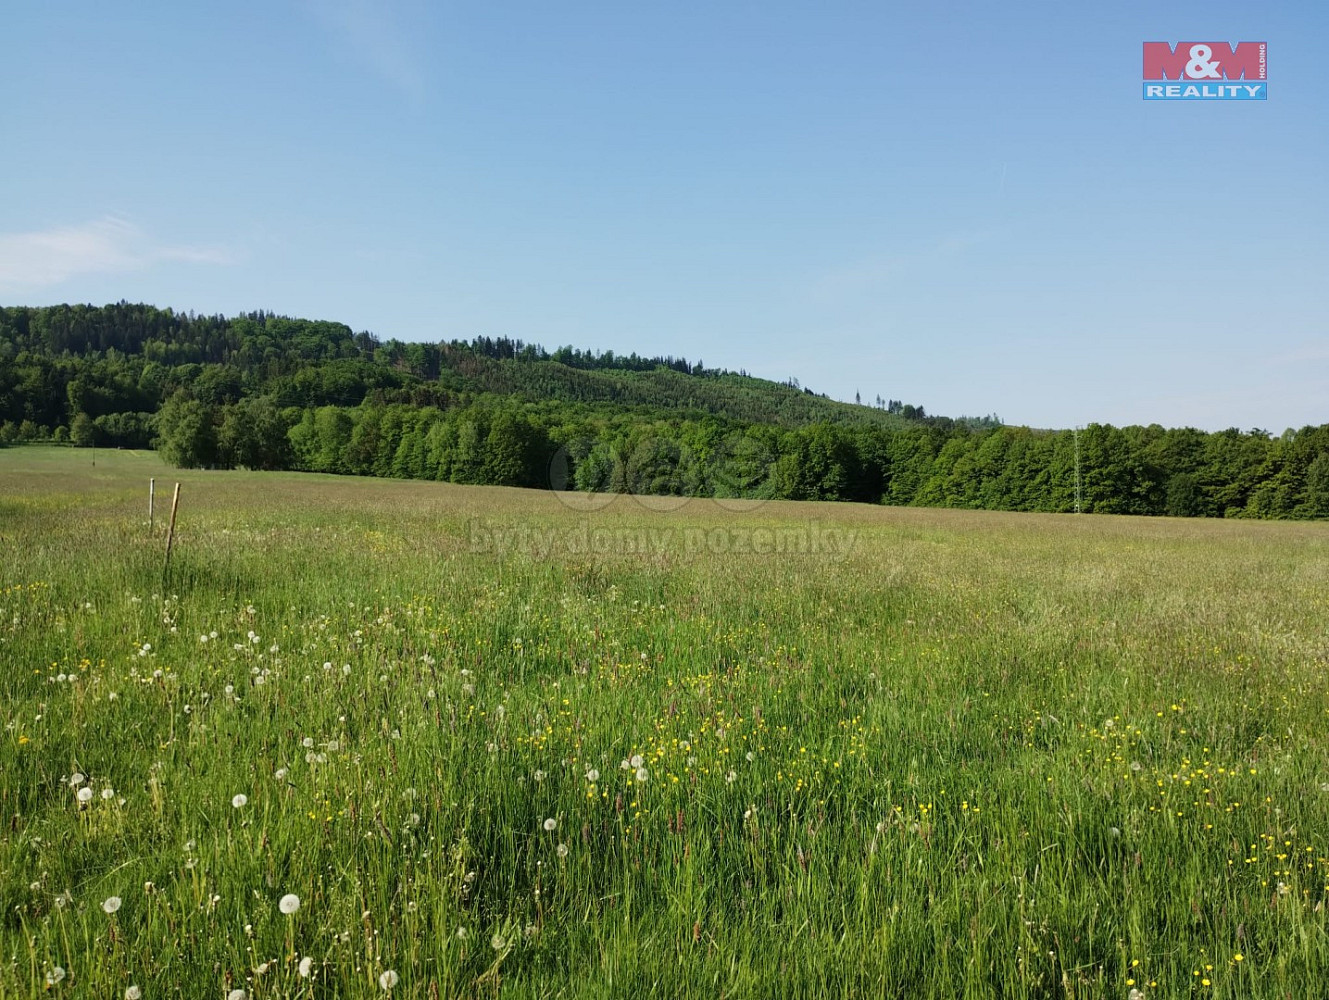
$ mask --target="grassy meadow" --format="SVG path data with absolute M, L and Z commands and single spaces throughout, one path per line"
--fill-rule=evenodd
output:
M 547 492 L 309 475 L 171 471 L 150 454 L 22 447 L 0 453 L 0 997 L 687 997 L 1122 998 L 1132 997 L 1307 998 L 1329 994 L 1329 525 L 1142 519 L 773 503 L 733 510 L 705 500 L 561 497 Z M 165 524 L 172 482 L 183 483 L 172 564 L 163 578 Z M 147 526 L 148 477 L 157 476 L 157 523 Z

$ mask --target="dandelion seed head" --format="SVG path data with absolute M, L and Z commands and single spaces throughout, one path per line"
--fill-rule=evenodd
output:
M 598 781 L 600 777 L 600 772 L 594 768 L 590 768 L 586 774 L 586 778 L 589 782 L 594 783 Z
M 45 980 L 48 986 L 53 986 L 58 984 L 65 979 L 66 973 L 64 968 L 58 965 L 53 967 L 46 973 Z
M 313 959 L 309 956 L 305 956 L 301 960 L 298 966 L 298 973 L 303 978 L 308 978 L 311 974 Z
M 239 809 L 243 807 L 247 804 L 248 800 L 247 796 L 242 793 L 234 795 L 231 801 L 233 808 Z
M 295 914 L 300 908 L 301 902 L 297 894 L 289 893 L 282 896 L 279 902 L 279 909 L 281 913 L 288 915 Z
M 227 995 L 227 1000 L 246 1000 L 246 992 L 242 989 L 232 989 Z
M 629 760 L 630 767 L 635 769 L 642 767 L 644 761 L 642 755 L 638 754 L 634 754 Z
M 505 946 L 505 940 L 501 934 L 495 933 L 491 939 L 491 947 L 496 951 L 501 951 Z
M 398 974 L 393 970 L 388 969 L 381 973 L 378 979 L 379 985 L 382 990 L 388 991 L 394 988 L 397 984 L 399 980 Z
M 80 772 L 74 772 L 69 779 L 70 786 L 77 787 L 86 781 L 86 776 Z
M 635 778 L 637 782 L 642 783 L 646 782 L 649 777 L 649 773 L 646 767 L 638 767 L 635 773 Z
M 142 994 L 141 988 L 136 985 L 131 985 L 125 989 L 124 996 L 124 1000 L 141 1000 Z
M 569 848 L 567 844 L 561 842 L 556 849 L 557 856 L 561 859 L 566 858 L 569 852 Z
M 113 895 L 104 900 L 101 905 L 104 912 L 109 915 L 114 914 L 121 908 L 122 902 L 121 897 Z
M 556 830 L 557 826 L 557 820 L 551 817 L 544 820 L 543 824 L 543 828 L 545 831 L 552 832 Z
M 93 799 L 94 795 L 92 788 L 88 786 L 80 787 L 76 794 L 77 800 L 81 803 L 85 803 L 89 802 Z

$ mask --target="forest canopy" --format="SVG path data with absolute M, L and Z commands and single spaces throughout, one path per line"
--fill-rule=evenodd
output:
M 1318 518 L 1329 516 L 1329 424 L 1272 435 L 1260 429 L 1208 433 L 1193 429 L 1091 424 L 1079 432 L 1004 426 L 998 419 L 930 416 L 923 407 L 877 396 L 874 405 L 841 404 L 789 380 L 776 383 L 686 360 L 538 346 L 503 337 L 421 344 L 382 340 L 340 324 L 253 312 L 234 317 L 200 316 L 123 302 L 110 306 L 0 307 L 0 445 L 49 439 L 79 446 L 158 448 L 165 459 L 181 467 L 283 469 L 548 488 L 708 496 L 833 500 L 995 509 L 1178 515 Z

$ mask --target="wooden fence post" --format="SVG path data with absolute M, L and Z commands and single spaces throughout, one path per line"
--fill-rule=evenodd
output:
M 170 556 L 172 548 L 177 509 L 180 492 L 180 485 L 177 481 L 174 490 L 166 546 L 163 570 L 163 583 L 169 567 Z

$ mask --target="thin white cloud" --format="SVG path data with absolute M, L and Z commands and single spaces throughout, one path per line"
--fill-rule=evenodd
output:
M 1329 361 L 1329 338 L 1318 341 L 1307 342 L 1289 351 L 1273 355 L 1263 358 L 1264 366 L 1271 367 Z
M 823 274 L 813 281 L 813 294 L 820 296 L 837 296 L 842 293 L 862 290 L 908 273 L 917 266 L 955 257 L 990 240 L 993 234 L 985 231 L 961 232 L 940 236 L 911 250 L 873 257 L 850 264 L 832 272 Z
M 43 289 L 83 275 L 141 270 L 163 262 L 226 264 L 235 262 L 233 255 L 218 247 L 172 245 L 155 242 L 132 223 L 112 215 L 86 223 L 21 233 L 0 233 L 0 293 L 22 293 Z
M 418 33 L 409 31 L 402 23 L 407 20 L 419 20 L 419 13 L 407 11 L 401 2 L 370 2 L 366 0 L 310 0 L 305 6 L 354 60 L 383 79 L 413 101 L 419 102 L 425 93 L 425 74 L 416 50 Z

